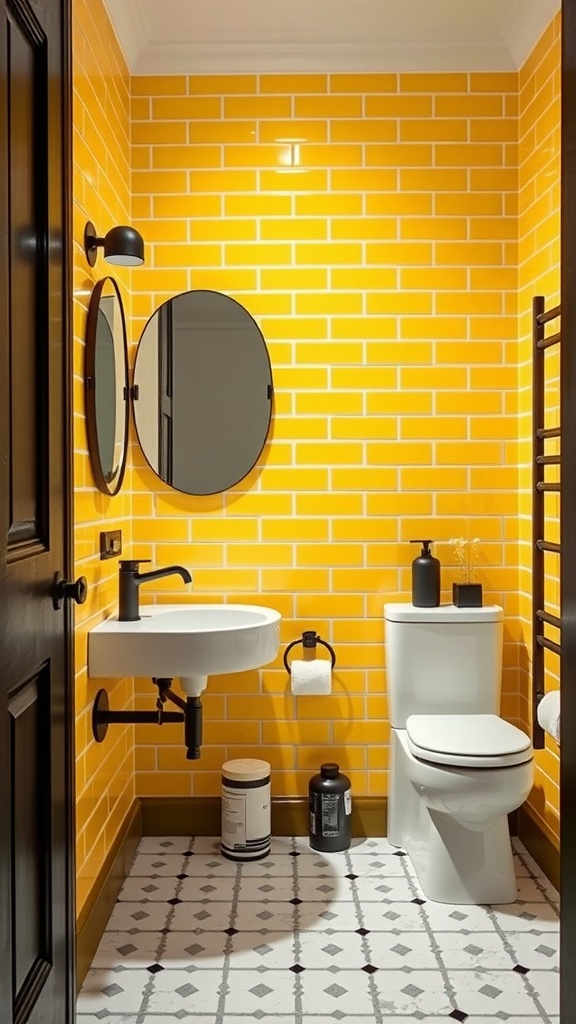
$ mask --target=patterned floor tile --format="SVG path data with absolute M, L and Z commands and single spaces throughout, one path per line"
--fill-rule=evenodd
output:
M 112 969 L 104 970 L 91 969 L 87 975 L 77 1002 L 77 1009 L 79 1013 L 88 1012 L 95 1014 L 104 1010 L 119 1013 L 137 1013 L 141 1008 L 144 988 L 149 983 L 151 976 L 147 970 L 136 969 L 118 972 Z
M 110 969 L 119 965 L 131 968 L 145 968 L 155 961 L 157 952 L 164 938 L 161 932 L 130 932 L 106 931 L 102 938 L 92 964 L 92 968 L 103 969 Z
M 320 970 L 309 970 L 299 975 L 298 979 L 302 989 L 302 1009 L 304 1014 L 322 1014 L 327 1020 L 334 1011 L 344 1014 L 373 1012 L 375 991 L 371 975 L 359 970 L 342 970 L 337 973 Z
M 412 970 L 423 969 L 438 970 L 438 960 L 436 954 L 431 945 L 429 936 L 423 931 L 417 932 L 406 932 L 399 935 L 391 932 L 371 932 L 365 937 L 370 951 L 370 962 L 379 969 L 404 970 L 408 968 Z
M 537 1014 L 537 1008 L 523 977 L 511 971 L 491 971 L 489 976 L 472 971 L 448 971 L 448 977 L 454 990 L 456 1002 L 459 1009 L 471 1015 L 473 1014 L 494 1016 L 498 1014 Z
M 173 969 L 167 969 L 154 975 L 151 992 L 147 999 L 146 1013 L 182 1014 L 183 1020 L 185 1013 L 196 1013 L 200 1014 L 215 1013 L 218 1007 L 221 982 L 221 973 L 200 968 L 192 971 Z
M 270 854 L 260 862 L 238 863 L 222 858 L 219 840 L 213 837 L 148 837 L 142 841 L 130 875 L 117 902 L 78 1001 L 78 1024 L 245 1024 L 260 1020 L 267 1024 L 375 1024 L 405 1024 L 461 1021 L 465 1024 L 558 1024 L 558 933 L 557 894 L 519 843 L 515 844 L 519 901 L 496 907 L 458 906 L 434 903 L 421 895 L 410 859 L 383 839 L 354 840 L 349 851 L 326 855 L 311 849 L 307 837 L 275 837 Z

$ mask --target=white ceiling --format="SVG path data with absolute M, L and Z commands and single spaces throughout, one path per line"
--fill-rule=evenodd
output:
M 133 74 L 276 72 L 430 71 L 517 70 L 561 5 L 561 0 L 104 0 L 130 68 Z

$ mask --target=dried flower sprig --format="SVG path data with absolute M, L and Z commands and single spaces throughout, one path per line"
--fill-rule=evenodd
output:
M 479 538 L 473 538 L 471 541 L 462 537 L 450 539 L 449 542 L 454 552 L 457 564 L 460 570 L 463 584 L 470 584 L 476 582 L 476 569 L 478 558 L 478 552 Z

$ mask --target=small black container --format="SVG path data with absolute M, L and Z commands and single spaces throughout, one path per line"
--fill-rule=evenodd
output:
M 323 763 L 320 769 L 320 773 L 313 776 L 309 783 L 309 838 L 311 848 L 321 852 L 339 852 L 349 848 L 351 837 L 351 814 L 352 804 L 350 779 L 339 771 L 339 765 L 335 763 Z
M 422 543 L 421 555 L 412 561 L 412 604 L 416 607 L 437 607 L 440 603 L 440 563 L 438 559 L 432 556 L 430 549 L 431 540 L 413 540 L 409 543 Z

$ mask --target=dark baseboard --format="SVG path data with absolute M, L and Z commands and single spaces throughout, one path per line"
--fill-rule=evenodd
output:
M 523 805 L 518 811 L 518 824 L 517 835 L 528 851 L 556 889 L 560 890 L 560 851 Z
M 142 835 L 180 835 L 219 836 L 221 832 L 221 802 L 219 797 L 142 797 Z M 272 799 L 271 814 L 271 833 L 276 836 L 307 835 L 309 824 L 308 799 L 303 797 L 281 797 Z M 351 829 L 353 837 L 386 836 L 386 816 L 387 800 L 383 797 L 360 797 L 353 800 Z
M 96 878 L 90 894 L 77 920 L 76 949 L 76 971 L 77 989 L 79 990 L 90 967 L 120 890 L 128 874 L 142 834 L 142 819 L 140 802 L 137 798 L 132 805 L 118 834 Z

